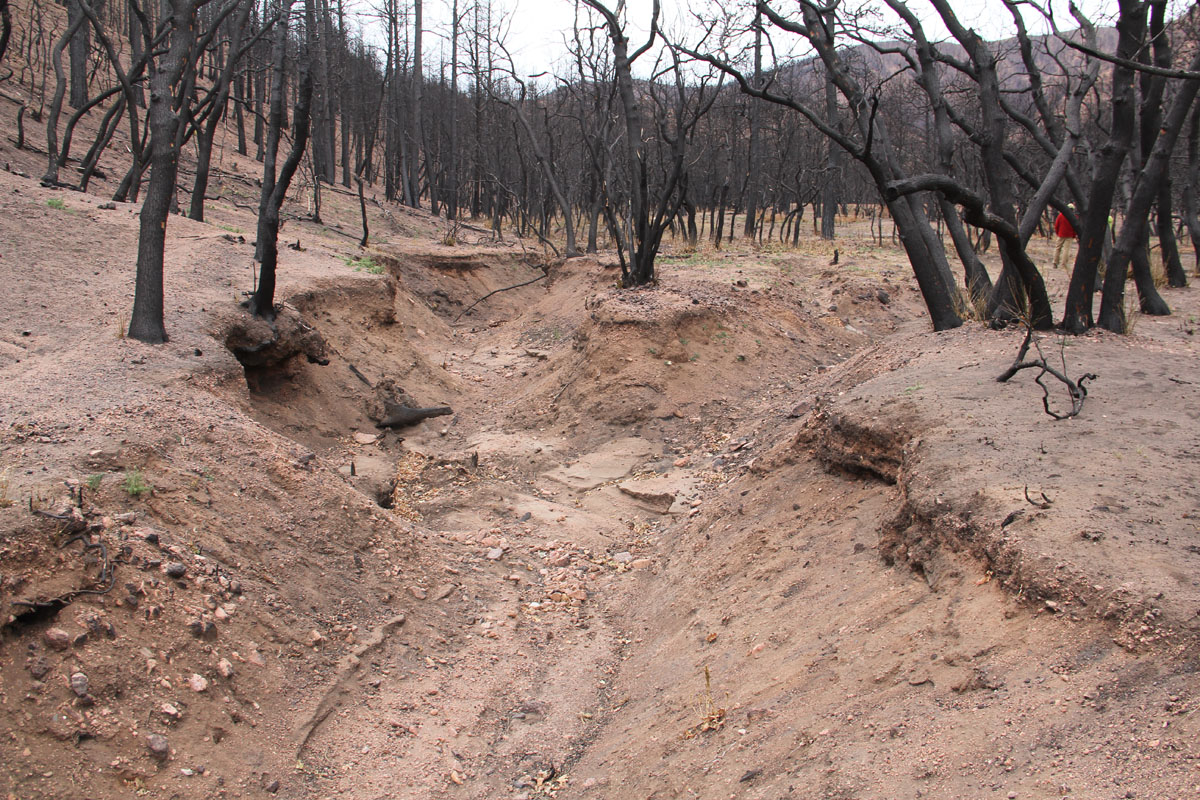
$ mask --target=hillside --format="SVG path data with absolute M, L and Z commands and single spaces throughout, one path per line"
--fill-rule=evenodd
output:
M 929 333 L 917 290 L 898 248 L 875 246 L 859 221 L 843 219 L 837 268 L 826 244 L 806 239 L 798 250 L 668 251 L 657 287 L 620 292 L 613 256 L 555 261 L 469 227 L 449 246 L 444 223 L 421 212 L 371 205 L 372 250 L 357 250 L 357 199 L 327 191 L 322 226 L 307 220 L 305 197 L 289 205 L 279 293 L 298 329 L 320 335 L 327 365 L 296 357 L 248 373 L 226 347 L 251 281 L 253 162 L 224 152 L 208 224 L 171 216 L 167 254 L 167 345 L 147 346 L 122 337 L 131 301 L 137 206 L 37 185 L 37 154 L 0 142 L 0 260 L 7 280 L 0 320 L 0 791 L 13 798 L 615 798 L 1180 797 L 1196 791 L 1200 441 L 1197 431 L 1196 289 L 1169 290 L 1174 317 L 1138 319 L 1131 334 L 1042 340 L 1043 351 L 1072 374 L 1098 373 L 1079 417 L 1052 421 L 1030 372 L 998 384 L 1022 337 L 972 324 L 948 333 Z M 390 380 L 423 406 L 450 405 L 454 412 L 400 431 L 379 431 L 371 416 Z M 469 306 L 488 292 L 532 280 L 545 263 L 548 277 Z M 6 132 L 16 109 L 0 99 Z

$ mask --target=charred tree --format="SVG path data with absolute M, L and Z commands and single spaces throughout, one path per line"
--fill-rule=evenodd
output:
M 298 59 L 300 72 L 292 121 L 293 141 L 286 160 L 276 176 L 275 169 L 284 112 L 283 80 L 287 27 L 282 21 L 290 10 L 291 0 L 282 0 L 283 9 L 273 55 L 273 82 L 270 125 L 267 134 L 267 155 L 264 159 L 264 174 L 257 231 L 258 253 L 260 262 L 258 285 L 247 306 L 252 314 L 270 321 L 275 317 L 274 300 L 278 254 L 278 234 L 280 222 L 280 211 L 288 189 L 307 147 L 310 122 L 313 85 L 311 59 L 315 24 L 314 0 L 305 0 L 305 53 Z

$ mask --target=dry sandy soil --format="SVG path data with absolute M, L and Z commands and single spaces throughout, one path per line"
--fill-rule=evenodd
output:
M 37 154 L 15 149 L 6 129 L 0 151 L 0 471 L 0 792 L 10 798 L 771 798 L 1173 798 L 1200 794 L 1197 633 L 1200 628 L 1200 380 L 1194 335 L 1200 304 L 1195 289 L 1168 291 L 1173 317 L 1138 320 L 1131 336 L 1043 337 L 1042 350 L 1071 374 L 1097 373 L 1081 415 L 1065 422 L 1047 417 L 1031 371 L 998 384 L 1022 337 L 972 324 L 950 333 L 929 333 L 912 279 L 892 246 L 876 247 L 848 220 L 837 268 L 819 242 L 794 251 L 669 252 L 655 288 L 619 292 L 611 256 L 551 261 L 468 228 L 456 246 L 442 245 L 445 224 L 418 212 L 372 207 L 374 274 L 356 263 L 354 202 L 326 190 L 325 225 L 311 224 L 299 199 L 285 228 L 279 300 L 325 340 L 328 365 L 297 358 L 247 374 L 224 345 L 252 280 L 252 216 L 232 204 L 253 199 L 255 163 L 226 153 L 207 224 L 172 216 L 167 253 L 167 345 L 149 347 L 122 337 L 131 301 L 137 207 L 100 208 L 112 178 L 90 195 L 40 188 Z M 400 431 L 377 431 L 370 416 L 389 380 L 422 405 L 448 404 L 455 412 Z M 534 278 L 545 263 L 548 277 L 465 309 L 489 291 Z

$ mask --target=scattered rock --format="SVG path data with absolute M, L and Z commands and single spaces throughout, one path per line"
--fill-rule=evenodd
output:
M 100 210 L 115 210 L 116 206 L 115 202 L 110 201 L 99 204 L 97 207 Z
M 277 793 L 280 789 L 280 782 L 277 780 L 271 780 L 264 785 L 264 790 L 269 793 L 273 794 Z
M 442 600 L 450 596 L 456 589 L 456 584 L 445 584 L 437 589 L 434 596 L 438 600 Z
M 217 629 L 214 623 L 201 618 L 197 618 L 188 623 L 188 628 L 192 635 L 197 638 L 209 641 L 213 640 L 217 638 Z
M 82 698 L 88 696 L 89 682 L 87 675 L 82 672 L 75 672 L 70 676 L 69 681 L 70 687 L 77 697 Z
M 504 552 L 503 548 L 499 547 L 494 547 L 489 549 L 486 555 L 487 559 L 493 561 L 497 561 L 503 556 Z
M 160 734 L 150 734 L 147 738 L 147 747 L 152 757 L 162 761 L 167 759 L 169 755 L 169 743 L 166 737 Z
M 201 675 L 194 672 L 188 679 L 188 684 L 193 691 L 198 693 L 206 691 L 208 687 L 208 680 Z
M 185 564 L 175 561 L 177 562 L 169 562 L 164 566 L 163 570 L 166 575 L 173 579 L 178 579 L 184 577 L 187 572 L 187 568 Z
M 369 445 L 375 443 L 380 438 L 379 435 L 359 432 L 355 432 L 353 436 L 356 443 L 364 445 Z
M 310 647 L 317 647 L 321 644 L 326 641 L 326 637 L 320 632 L 314 629 L 310 633 L 308 639 Z
M 424 600 L 428 597 L 427 592 L 424 588 L 417 586 L 410 586 L 408 590 L 413 597 L 419 600 Z
M 618 564 L 630 564 L 634 559 L 633 555 L 627 551 L 622 551 L 615 553 L 612 557 L 612 561 Z
M 164 702 L 160 707 L 160 711 L 164 716 L 173 721 L 176 721 L 181 718 L 182 714 L 178 708 L 172 704 Z
M 218 674 L 227 679 L 232 677 L 234 673 L 234 668 L 231 662 L 227 658 L 223 658 L 218 661 L 217 668 Z
M 39 655 L 35 657 L 30 658 L 28 662 L 28 668 L 32 676 L 36 680 L 41 680 L 50 670 L 50 665 L 44 657 Z
M 43 638 L 47 646 L 52 649 L 61 651 L 66 649 L 70 646 L 71 638 L 70 633 L 60 628 L 54 627 L 49 629 L 43 634 Z

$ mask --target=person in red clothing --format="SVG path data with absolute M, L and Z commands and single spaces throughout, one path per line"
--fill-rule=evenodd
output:
M 1076 238 L 1076 232 L 1064 214 L 1060 212 L 1055 220 L 1055 233 L 1058 239 L 1055 253 L 1054 266 L 1057 270 L 1061 261 L 1064 269 L 1070 269 L 1070 242 Z M 1068 208 L 1074 211 L 1074 205 L 1069 203 Z

